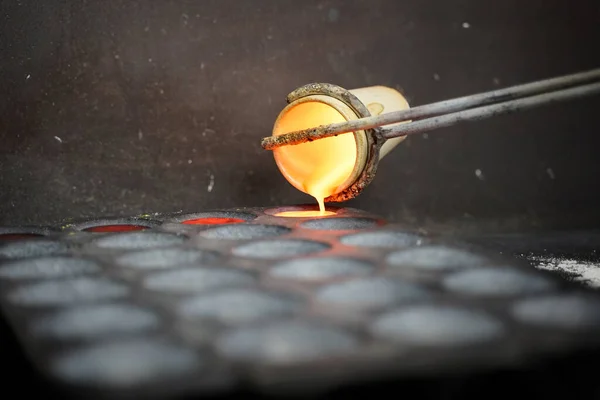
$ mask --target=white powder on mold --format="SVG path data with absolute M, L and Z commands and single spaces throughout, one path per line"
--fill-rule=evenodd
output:
M 567 273 L 575 276 L 574 280 L 595 288 L 600 288 L 600 264 L 573 259 L 547 256 L 533 256 L 527 258 L 532 261 L 536 262 L 536 268 L 549 271 Z

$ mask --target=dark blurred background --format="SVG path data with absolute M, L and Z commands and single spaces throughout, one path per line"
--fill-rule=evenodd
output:
M 130 215 L 153 212 L 192 211 L 229 207 L 285 205 L 312 202 L 311 198 L 295 190 L 278 172 L 271 153 L 260 149 L 260 139 L 270 134 L 275 117 L 285 105 L 285 95 L 297 87 L 315 81 L 334 83 L 349 89 L 379 84 L 397 88 L 415 105 L 600 67 L 600 1 L 517 0 L 497 1 L 462 0 L 282 1 L 273 0 L 157 1 L 117 1 L 16 0 L 0 2 L 0 225 L 51 223 L 69 218 Z M 599 166 L 600 98 L 595 97 L 460 126 L 408 139 L 383 161 L 373 184 L 358 198 L 347 205 L 374 212 L 391 219 L 441 229 L 502 231 L 596 227 L 600 224 Z

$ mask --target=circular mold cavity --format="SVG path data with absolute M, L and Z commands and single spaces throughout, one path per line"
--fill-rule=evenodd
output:
M 120 256 L 115 260 L 121 266 L 138 269 L 158 269 L 174 267 L 181 267 L 213 262 L 219 258 L 218 254 L 214 252 L 206 250 L 169 248 L 158 249 L 128 253 Z
M 166 247 L 181 244 L 188 238 L 184 236 L 160 232 L 140 232 L 131 232 L 99 237 L 91 242 L 98 247 L 108 249 L 145 249 L 155 247 Z
M 61 311 L 37 320 L 31 326 L 31 330 L 35 335 L 61 339 L 86 339 L 112 335 L 136 333 L 158 327 L 159 319 L 154 313 L 141 308 L 125 304 L 105 304 L 81 306 Z
M 321 214 L 318 205 L 310 204 L 311 205 L 307 205 L 287 206 L 268 209 L 264 211 L 265 214 L 273 216 L 282 217 L 304 218 L 311 217 L 309 218 L 316 217 L 334 215 L 338 214 L 341 209 L 337 207 L 334 207 L 326 205 L 325 208 L 325 214 Z
M 343 236 L 340 240 L 342 244 L 349 246 L 376 248 L 401 248 L 414 246 L 420 244 L 423 239 L 417 235 L 402 232 L 388 231 L 380 231 L 378 232 L 366 232 Z
M 6 242 L 27 240 L 31 239 L 42 238 L 50 233 L 50 229 L 34 227 L 22 226 L 20 227 L 0 227 L 0 243 L 4 241 Z
M 283 226 L 273 225 L 261 225 L 245 224 L 243 225 L 231 225 L 213 228 L 204 231 L 199 235 L 211 239 L 221 239 L 240 240 L 255 239 L 279 236 L 289 233 L 291 229 Z
M 170 222 L 179 223 L 189 225 L 211 225 L 234 224 L 253 220 L 257 217 L 254 213 L 235 211 L 216 211 L 212 212 L 206 212 L 186 214 L 177 216 L 171 219 Z
M 5 241 L 19 241 L 42 237 L 45 235 L 34 233 L 0 233 L 0 242 Z
M 68 246 L 64 243 L 42 239 L 34 239 L 26 241 L 9 242 L 0 246 L 0 258 L 7 258 L 11 259 L 35 257 L 63 254 L 68 251 Z
M 306 281 L 315 281 L 336 278 L 365 275 L 371 272 L 373 268 L 372 264 L 366 261 L 356 259 L 340 257 L 318 257 L 313 258 L 304 258 L 292 260 L 280 263 L 276 265 L 269 271 L 269 275 L 276 278 Z
M 424 246 L 420 247 L 397 251 L 389 254 L 386 260 L 388 264 L 393 267 L 404 267 L 432 271 L 444 271 L 476 267 L 484 265 L 487 261 L 484 257 L 461 250 L 443 246 Z
M 313 210 L 304 210 L 300 211 L 283 211 L 274 215 L 278 217 L 293 218 L 307 218 L 322 217 L 336 215 L 336 213 L 332 211 L 328 211 L 326 210 L 322 212 L 317 210 L 311 211 Z
M 390 340 L 425 346 L 452 346 L 474 344 L 490 341 L 502 337 L 505 331 L 503 324 L 499 321 L 492 317 L 478 312 L 448 307 L 422 306 L 413 307 L 389 312 L 376 319 L 370 328 L 371 332 L 376 336 Z
M 144 286 L 150 290 L 174 293 L 196 293 L 214 289 L 249 285 L 255 282 L 254 276 L 242 271 L 222 268 L 191 268 L 151 274 L 144 281 Z
M 186 318 L 201 319 L 206 318 L 216 320 L 224 324 L 238 324 L 278 317 L 291 313 L 299 307 L 301 303 L 291 298 L 255 290 L 237 289 L 203 295 L 196 297 L 184 302 L 179 309 L 179 313 Z
M 54 359 L 51 365 L 54 375 L 66 381 L 77 384 L 97 385 L 105 387 L 126 388 L 157 381 L 176 377 L 190 372 L 201 365 L 201 360 L 190 350 L 175 345 L 163 340 L 143 339 L 130 339 L 99 344 L 72 350 Z
M 90 260 L 76 258 L 62 257 L 44 257 L 42 258 L 37 258 L 15 261 L 0 267 L 0 279 L 18 280 L 35 279 L 48 279 L 70 277 L 79 275 L 90 274 L 100 271 L 100 267 L 94 262 Z
M 545 291 L 555 287 L 555 283 L 544 277 L 533 273 L 528 273 L 509 268 L 483 268 L 479 269 L 461 271 L 449 276 L 444 280 L 443 285 L 446 289 L 452 291 L 470 295 L 489 296 L 514 296 Z
M 117 233 L 137 231 L 147 230 L 160 224 L 156 221 L 143 219 L 100 219 L 96 220 L 88 221 L 71 225 L 66 228 L 70 230 L 81 231 L 95 233 Z
M 96 233 L 119 232 L 124 232 L 137 231 L 149 229 L 148 226 L 137 225 L 119 224 L 114 224 L 112 225 L 107 225 L 95 226 L 83 229 L 83 231 Z
M 217 351 L 225 357 L 236 360 L 253 362 L 257 360 L 263 363 L 274 364 L 288 364 L 329 358 L 342 355 L 351 351 L 358 347 L 359 343 L 358 339 L 346 332 L 335 328 L 323 326 L 302 321 L 287 321 L 264 326 L 258 326 L 242 328 L 227 334 L 217 343 Z
M 600 300 L 583 295 L 575 294 L 568 294 L 566 295 L 555 295 L 526 299 L 516 303 L 512 309 L 512 313 L 515 318 L 523 323 L 561 329 L 570 329 L 574 330 L 591 328 L 596 329 L 600 328 Z
M 199 218 L 186 220 L 181 222 L 182 224 L 191 225 L 218 225 L 235 224 L 247 222 L 245 220 L 237 218 L 210 217 L 206 218 Z
M 369 218 L 355 217 L 345 217 L 339 218 L 328 218 L 308 220 L 300 224 L 302 228 L 314 230 L 356 230 L 370 228 L 377 225 L 377 220 Z
M 234 248 L 232 251 L 234 255 L 247 258 L 270 259 L 274 259 L 312 254 L 329 249 L 330 245 L 326 243 L 300 239 L 276 240 L 268 240 L 260 241 L 244 244 Z
M 9 293 L 8 298 L 13 303 L 23 306 L 56 306 L 115 299 L 125 297 L 128 293 L 128 288 L 121 284 L 106 279 L 98 278 L 79 277 L 56 281 L 48 281 L 26 285 L 18 288 Z
M 417 286 L 404 282 L 381 277 L 374 277 L 351 280 L 326 286 L 319 290 L 316 297 L 321 304 L 340 306 L 363 309 L 381 308 L 395 303 L 407 301 L 421 300 L 429 297 L 428 292 Z

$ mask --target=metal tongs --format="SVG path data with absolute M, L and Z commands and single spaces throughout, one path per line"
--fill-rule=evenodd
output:
M 464 121 L 475 121 L 498 115 L 516 112 L 544 105 L 600 93 L 600 68 L 589 71 L 535 82 L 434 103 L 413 108 L 349 121 L 316 127 L 280 135 L 263 138 L 261 144 L 264 149 L 269 150 L 288 145 L 295 145 L 345 133 L 382 127 L 380 133 L 383 140 L 413 134 L 423 133 L 457 124 Z M 384 128 L 385 125 L 395 124 L 400 122 L 407 122 L 390 128 Z

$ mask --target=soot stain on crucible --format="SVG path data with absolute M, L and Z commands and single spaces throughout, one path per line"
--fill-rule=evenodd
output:
M 275 225 L 242 224 L 241 224 L 236 225 L 227 225 L 208 229 L 202 232 L 200 236 L 212 239 L 221 239 L 240 240 L 255 239 L 279 236 L 289 233 L 291 229 L 283 226 Z
M 304 281 L 316 281 L 333 278 L 365 275 L 369 273 L 373 270 L 373 264 L 366 261 L 351 258 L 337 257 L 313 257 L 309 258 L 302 258 L 282 262 L 273 266 L 269 271 L 269 275 L 276 278 L 289 279 Z
M 471 295 L 490 296 L 515 296 L 530 293 L 536 293 L 552 289 L 556 286 L 554 282 L 541 275 L 534 273 L 527 273 L 511 268 L 484 268 L 480 269 L 467 270 L 458 272 L 445 278 L 442 285 L 448 290 L 455 292 Z
M 349 217 L 334 217 L 332 218 L 323 218 L 306 221 L 300 224 L 300 227 L 307 229 L 318 230 L 356 230 L 370 228 L 377 224 L 377 220 L 369 218 Z
M 329 249 L 330 245 L 326 243 L 299 239 L 276 240 L 268 240 L 252 242 L 235 247 L 232 251 L 234 255 L 242 257 L 261 259 L 274 259 L 312 254 Z
M 451 346 L 480 343 L 496 339 L 504 335 L 505 329 L 501 322 L 488 315 L 473 311 L 443 306 L 421 305 L 392 311 L 384 314 L 374 321 L 370 329 L 373 334 L 378 337 L 412 344 L 430 346 Z
M 127 287 L 119 283 L 103 278 L 78 277 L 57 281 L 59 280 L 45 281 L 21 286 L 9 293 L 8 298 L 12 303 L 22 306 L 42 306 L 40 307 L 63 305 L 75 304 L 83 302 L 93 302 L 121 298 L 125 297 L 129 292 Z
M 305 321 L 285 321 L 263 326 L 256 326 L 238 329 L 225 335 L 218 341 L 217 350 L 223 356 L 231 359 L 243 361 L 258 361 L 262 363 L 282 365 L 310 361 L 338 356 L 348 353 L 359 346 L 359 340 L 351 334 L 339 329 L 320 325 Z
M 487 263 L 487 259 L 479 255 L 475 254 L 459 249 L 443 246 L 432 245 L 396 251 L 388 255 L 386 260 L 388 265 L 392 267 L 400 267 L 413 268 L 426 271 L 445 271 L 483 266 Z
M 159 272 L 149 275 L 144 281 L 144 287 L 150 290 L 166 292 L 178 294 L 197 293 L 209 290 L 230 287 L 246 286 L 255 283 L 255 278 L 250 274 L 243 271 L 225 268 L 207 268 L 199 267 L 197 268 L 191 268 L 175 270 L 164 272 Z
M 91 338 L 127 333 L 135 333 L 152 329 L 157 327 L 160 319 L 152 312 L 132 305 L 112 303 L 114 304 L 85 305 L 63 310 L 51 315 L 40 318 L 31 324 L 31 330 L 35 335 L 60 339 Z
M 59 256 L 49 256 L 51 257 L 31 258 L 11 262 L 0 267 L 0 279 L 16 280 L 39 279 L 48 279 L 70 277 L 80 275 L 92 274 L 100 271 L 100 267 L 93 261 L 84 259 Z
M 115 234 L 104 236 L 92 241 L 95 246 L 106 249 L 145 249 L 157 247 L 166 247 L 181 244 L 188 238 L 186 236 L 161 232 L 149 231 L 137 231 L 134 232 Z
M 287 296 L 250 289 L 233 289 L 216 293 L 201 295 L 184 302 L 179 309 L 180 314 L 187 318 L 205 318 L 214 319 L 225 324 L 240 324 L 277 317 L 288 314 L 296 310 L 302 303 L 296 299 Z
M 184 267 L 199 264 L 211 263 L 217 260 L 219 257 L 218 253 L 206 250 L 173 248 L 162 248 L 160 249 L 146 250 L 125 254 L 118 257 L 116 261 L 119 265 L 126 267 L 138 269 L 159 269 L 173 267 Z
M 526 324 L 563 329 L 570 329 L 574 330 L 583 329 L 600 329 L 600 300 L 587 295 L 579 294 L 557 294 L 525 299 L 518 302 L 513 306 L 512 315 L 521 322 Z
M 128 388 L 146 383 L 174 378 L 186 374 L 203 365 L 203 360 L 191 350 L 159 339 L 129 339 L 117 341 L 105 342 L 72 350 L 55 358 L 52 363 L 53 372 L 60 379 L 77 384 L 90 384 L 116 388 Z
M 0 258 L 17 259 L 17 258 L 40 257 L 44 256 L 64 254 L 68 252 L 69 247 L 64 243 L 43 239 L 31 239 L 33 240 L 12 242 L 7 243 L 0 246 Z
M 426 290 L 418 286 L 405 282 L 383 277 L 371 277 L 358 279 L 332 284 L 324 287 L 319 290 L 316 297 L 319 303 L 363 309 L 368 309 L 384 307 L 398 302 L 420 300 L 428 298 L 430 294 Z
M 365 232 L 343 236 L 340 240 L 342 244 L 350 246 L 377 248 L 401 248 L 414 246 L 420 244 L 422 240 L 422 238 L 416 235 L 408 233 L 391 231 L 380 231 L 378 232 Z

